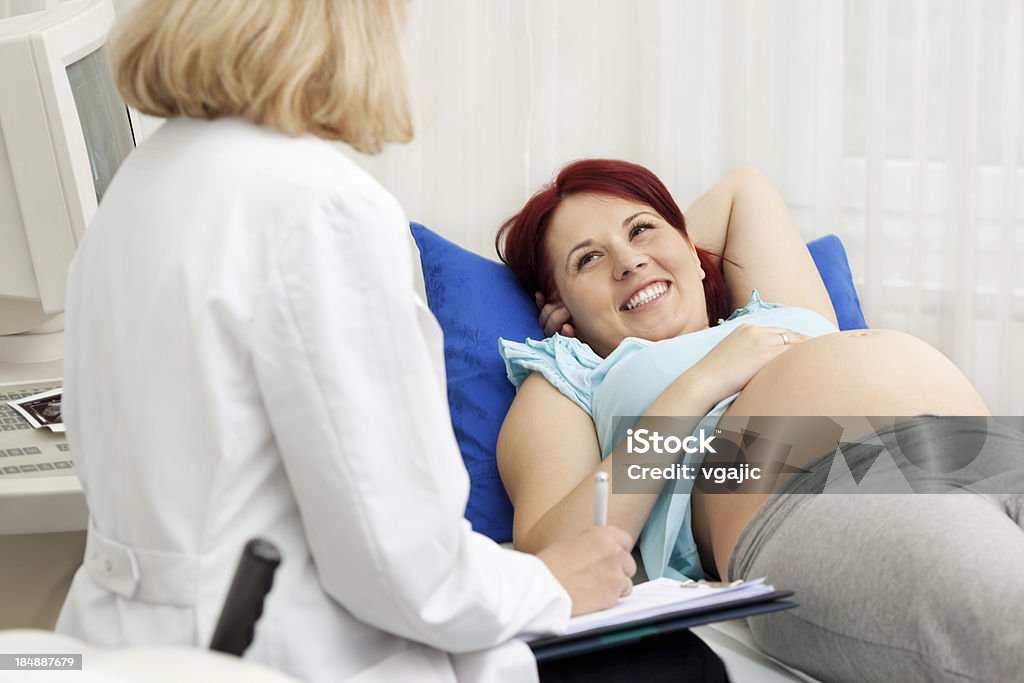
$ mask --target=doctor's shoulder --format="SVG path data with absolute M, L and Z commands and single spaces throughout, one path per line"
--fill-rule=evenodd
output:
M 288 206 L 281 208 L 284 214 L 292 216 L 286 231 L 306 232 L 310 237 L 319 234 L 325 237 L 330 233 L 343 238 L 343 243 L 366 252 L 404 248 L 409 236 L 408 220 L 398 200 L 370 174 L 332 145 L 309 139 L 302 141 L 314 144 L 281 160 L 272 172 L 276 177 L 276 187 L 267 189 L 276 196 L 276 200 Z

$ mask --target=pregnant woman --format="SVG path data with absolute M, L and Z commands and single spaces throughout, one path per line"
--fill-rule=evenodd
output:
M 781 197 L 766 177 L 754 170 L 734 171 L 694 203 L 684 216 L 662 183 L 649 170 L 622 161 L 586 160 L 570 164 L 500 229 L 498 251 L 527 291 L 541 293 L 545 328 L 562 332 L 544 340 L 501 344 L 511 379 L 519 388 L 498 440 L 499 467 L 515 508 L 515 546 L 535 553 L 591 524 L 593 476 L 627 457 L 623 440 L 626 428 L 660 416 L 700 416 L 700 428 L 713 431 L 719 421 L 745 418 L 766 441 L 791 445 L 784 463 L 808 472 L 728 495 L 678 481 L 663 491 L 612 496 L 608 523 L 639 535 L 644 567 L 650 576 L 749 578 L 764 575 L 799 594 L 800 608 L 750 620 L 755 638 L 770 654 L 825 680 L 1010 680 L 1024 662 L 1024 634 L 1015 626 L 1024 607 L 1023 439 L 1020 433 L 985 418 L 990 412 L 967 379 L 947 358 L 924 342 L 901 332 L 880 330 L 839 332 L 827 292 Z M 921 494 L 795 495 L 834 490 L 829 477 L 839 439 L 850 470 L 868 470 L 882 491 L 927 490 Z M 871 440 L 853 446 L 857 421 L 843 416 L 904 416 L 872 421 Z M 798 416 L 824 416 L 841 429 L 810 429 Z M 895 460 L 872 467 L 880 442 Z M 908 484 L 908 463 L 917 463 L 926 475 Z

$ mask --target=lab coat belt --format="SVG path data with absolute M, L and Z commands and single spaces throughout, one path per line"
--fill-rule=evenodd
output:
M 134 548 L 109 538 L 97 530 L 94 521 L 90 517 L 85 551 L 84 566 L 91 579 L 99 586 L 126 598 L 180 607 L 188 607 L 194 604 L 196 592 L 198 557 L 181 553 Z

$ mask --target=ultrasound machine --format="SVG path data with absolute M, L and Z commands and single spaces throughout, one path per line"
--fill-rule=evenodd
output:
M 0 2 L 0 594 L 5 604 L 0 613 L 0 628 L 25 627 L 52 628 L 73 572 L 81 562 L 88 512 L 65 435 L 33 427 L 6 402 L 61 386 L 63 347 L 63 319 L 69 262 L 118 166 L 134 147 L 144 119 L 121 102 L 111 81 L 105 45 L 115 16 L 111 0 L 71 0 L 39 3 L 41 8 Z

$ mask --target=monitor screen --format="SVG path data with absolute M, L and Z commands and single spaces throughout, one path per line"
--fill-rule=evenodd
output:
M 105 48 L 101 48 L 68 66 L 67 73 L 85 140 L 98 203 L 121 163 L 135 145 L 127 108 L 118 95 L 111 80 Z

